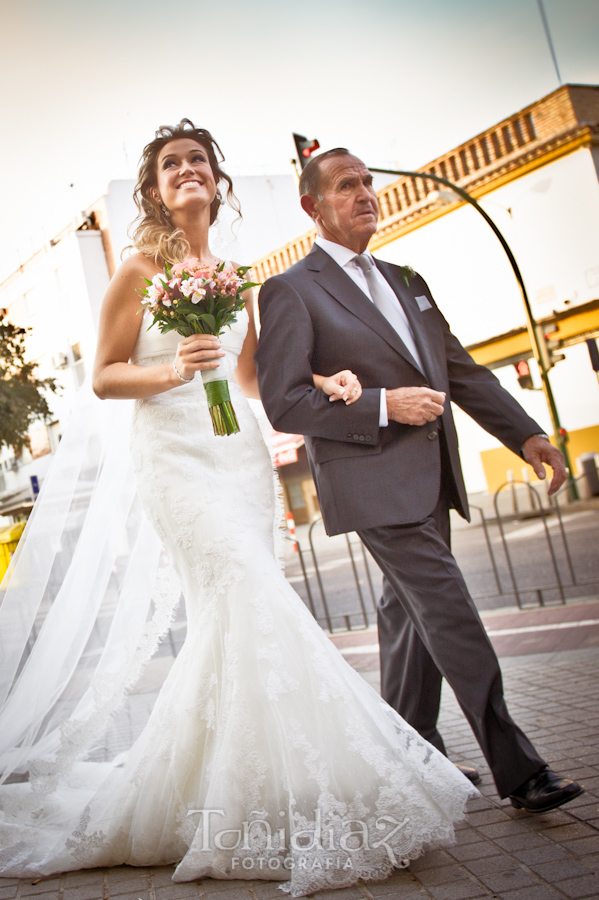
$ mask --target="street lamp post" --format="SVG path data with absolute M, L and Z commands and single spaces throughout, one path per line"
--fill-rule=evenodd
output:
M 546 364 L 545 348 L 541 346 L 541 339 L 527 293 L 522 275 L 512 252 L 503 235 L 494 222 L 473 197 L 461 187 L 444 178 L 433 174 L 382 168 L 368 167 L 371 172 L 429 180 L 444 185 L 477 210 L 495 234 L 508 258 L 519 287 L 525 311 L 526 322 L 532 349 L 538 364 L 542 386 L 551 419 L 556 444 L 563 454 L 569 471 L 572 472 L 568 452 L 548 375 L 548 368 Z M 569 488 L 571 500 L 579 499 L 574 481 L 572 481 Z

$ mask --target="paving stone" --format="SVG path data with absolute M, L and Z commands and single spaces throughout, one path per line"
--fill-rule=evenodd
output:
M 0 886 L 0 900 L 12 900 L 16 895 L 18 891 L 19 886 L 17 881 L 16 883 L 12 885 Z
M 84 869 L 79 871 L 66 873 L 65 878 L 65 890 L 70 890 L 76 887 L 87 885 L 91 883 L 103 883 L 104 879 L 104 870 L 98 869 Z
M 233 880 L 217 879 L 204 879 L 199 883 L 203 893 L 207 894 L 219 892 L 224 890 L 247 889 L 249 882 L 238 879 Z
M 436 886 L 432 886 L 427 889 L 435 900 L 473 900 L 485 894 L 481 894 L 481 886 L 473 881 L 468 880 L 455 884 L 447 884 Z
M 546 881 L 550 883 L 555 883 L 565 879 L 574 877 L 591 875 L 595 872 L 585 865 L 575 860 L 567 858 L 530 866 L 531 870 Z
M 223 890 L 218 892 L 211 892 L 204 896 L 215 896 L 219 897 L 219 900 L 253 900 L 252 895 L 249 889 L 249 882 L 242 888 L 237 887 L 235 888 L 228 886 L 225 880 Z M 199 885 L 201 889 L 200 894 L 203 889 L 203 882 L 200 882 Z M 160 892 L 156 894 L 157 900 L 160 900 Z M 282 898 L 286 896 L 281 893 Z
M 495 893 L 502 893 L 530 886 L 536 886 L 539 882 L 535 877 L 525 870 L 520 868 L 513 864 L 511 869 L 505 871 L 479 876 L 480 880 Z
M 564 842 L 563 845 L 567 851 L 579 857 L 599 852 L 599 833 L 594 836 L 566 842 Z
M 46 878 L 39 880 L 35 879 L 36 883 L 29 880 L 23 880 L 21 887 L 21 891 L 20 896 L 34 896 L 50 892 L 58 892 L 60 888 L 62 879 L 59 875 L 58 877 Z
M 517 890 L 508 892 L 501 895 L 502 900 L 563 900 L 563 894 L 558 892 L 548 885 L 538 885 L 534 886 L 530 886 Z
M 505 837 L 499 837 L 495 839 L 495 843 L 507 852 L 516 851 L 521 851 L 547 845 L 547 840 L 543 835 L 534 833 L 525 833 L 521 834 L 509 835 Z
M 592 898 L 595 900 L 599 895 L 599 875 L 586 876 L 588 877 L 577 878 L 565 881 L 560 881 L 558 887 L 567 897 L 573 900 L 579 900 L 579 898 Z
M 500 855 L 500 850 L 493 843 L 486 841 L 480 841 L 468 844 L 462 847 L 454 847 L 449 851 L 454 858 L 460 862 L 468 865 L 470 861 L 496 856 Z
M 84 884 L 76 887 L 64 889 L 64 900 L 100 900 L 103 896 L 104 890 L 103 877 L 102 880 L 96 880 L 95 883 Z
M 148 892 L 150 887 L 148 875 L 134 878 L 128 878 L 114 882 L 109 879 L 109 892 L 111 897 L 115 897 L 136 892 Z
M 482 841 L 481 835 L 475 830 L 470 828 L 463 831 L 456 835 L 456 846 L 464 846 L 470 843 Z M 454 848 L 452 847 L 449 852 L 452 852 Z
M 382 884 L 372 885 L 368 882 L 364 887 L 365 892 L 364 897 L 371 897 L 375 898 L 384 897 L 390 898 L 390 900 L 420 900 L 428 900 L 429 895 L 424 893 L 424 889 L 420 888 L 413 884 L 397 885 L 388 885 Z M 313 896 L 317 899 L 320 896 L 317 894 Z
M 430 889 L 431 885 L 438 885 L 450 883 L 455 884 L 468 879 L 467 873 L 454 863 L 454 865 L 424 870 L 417 873 L 418 881 Z
M 148 883 L 147 879 L 150 874 L 154 872 L 154 868 L 126 866 L 109 867 L 106 872 L 110 886 L 117 883 L 137 880 L 145 878 L 146 887 Z M 160 871 L 163 867 L 156 867 Z
M 427 853 L 415 860 L 411 861 L 410 866 L 410 871 L 416 874 L 423 870 L 450 865 L 454 862 L 446 850 L 439 850 Z
M 568 858 L 568 854 L 563 847 L 548 842 L 543 846 L 521 851 L 517 851 L 512 854 L 514 858 L 531 867 L 536 864 L 554 861 L 561 858 Z
M 599 817 L 599 803 L 596 801 L 591 804 L 577 807 L 573 813 L 574 816 L 583 820 L 592 820 Z M 582 800 L 587 795 L 582 795 L 584 796 L 576 799 Z
M 357 886 L 347 888 L 343 888 L 336 890 L 326 890 L 317 892 L 319 900 L 346 900 L 364 900 L 364 892 Z
M 478 811 L 484 810 L 493 809 L 494 807 L 490 800 L 484 796 L 472 799 L 468 801 L 467 810 L 467 821 L 471 822 L 472 814 Z
M 545 832 L 548 838 L 559 843 L 585 837 L 591 836 L 595 833 L 593 829 L 583 822 L 573 822 L 572 824 L 559 826 L 555 828 L 548 828 Z
M 498 823 L 504 823 L 506 820 L 506 814 L 500 809 L 494 808 L 488 809 L 488 808 L 478 812 L 470 813 L 468 815 L 468 821 L 471 826 L 479 828 L 480 826 Z
M 148 888 L 147 889 L 121 894 L 118 895 L 118 900 L 152 900 L 152 894 Z M 111 899 L 114 895 L 110 892 Z
M 166 866 L 162 867 L 156 867 L 151 870 L 151 874 L 152 884 L 156 887 L 173 884 L 172 877 L 175 870 L 175 866 Z
M 183 898 L 199 898 L 198 884 L 194 883 L 181 883 L 177 884 L 171 883 L 154 887 L 154 891 L 158 900 L 183 900 Z M 123 900 L 119 896 L 118 900 Z
M 279 887 L 280 882 L 262 882 L 260 883 L 252 884 L 251 890 L 253 898 L 254 896 L 258 900 L 275 900 L 276 897 L 280 900 L 286 896 L 282 892 Z M 199 886 L 201 889 L 201 884 Z
M 219 900 L 247 900 L 251 897 L 248 886 L 250 882 L 245 882 L 241 880 L 232 881 L 211 879 L 199 881 L 200 892 L 207 896 L 218 895 L 226 891 L 229 892 L 224 896 Z
M 481 876 L 514 869 L 517 864 L 511 856 L 504 854 L 493 856 L 489 856 L 476 860 L 465 863 L 467 870 L 482 880 Z
M 523 836 L 529 836 L 530 832 L 526 825 L 520 822 L 507 820 L 488 825 L 484 825 L 479 828 L 480 833 L 486 837 L 493 839 L 505 837 L 516 837 L 519 833 Z

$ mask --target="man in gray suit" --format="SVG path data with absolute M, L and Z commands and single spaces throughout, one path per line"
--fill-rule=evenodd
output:
M 564 460 L 537 425 L 485 367 L 476 365 L 451 332 L 420 275 L 374 259 L 366 250 L 378 223 L 378 202 L 367 167 L 343 148 L 312 158 L 299 181 L 302 207 L 314 221 L 319 236 L 308 257 L 266 282 L 260 293 L 261 334 L 256 359 L 262 401 L 273 426 L 280 431 L 304 434 L 326 529 L 329 535 L 356 530 L 384 572 L 384 590 L 378 613 L 383 697 L 442 753 L 446 751 L 437 724 L 442 676 L 448 680 L 479 742 L 501 797 L 510 797 L 513 805 L 538 813 L 557 807 L 583 792 L 579 785 L 552 772 L 507 712 L 498 661 L 450 549 L 449 508 L 469 516 L 450 401 L 454 401 L 488 431 L 531 464 L 538 476 L 545 478 L 544 462 L 554 468 L 550 492 L 556 491 L 566 478 Z M 333 403 L 313 385 L 313 372 L 327 374 L 351 368 L 361 381 L 363 393 L 353 404 Z

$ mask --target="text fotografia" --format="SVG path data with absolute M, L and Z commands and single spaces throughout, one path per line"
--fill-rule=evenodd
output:
M 202 845 L 196 849 L 206 852 L 217 851 L 232 853 L 231 862 L 232 868 L 257 869 L 352 869 L 352 854 L 377 851 L 385 853 L 392 865 L 398 867 L 407 865 L 401 853 L 403 842 L 402 831 L 409 822 L 408 816 L 401 821 L 388 814 L 366 820 L 336 817 L 334 823 L 323 824 L 320 810 L 314 810 L 314 820 L 307 823 L 298 816 L 299 826 L 289 833 L 285 827 L 273 828 L 265 811 L 253 811 L 248 819 L 235 828 L 218 829 L 219 819 L 225 817 L 224 809 L 193 809 L 188 811 L 187 816 L 199 815 Z M 281 810 L 278 815 L 282 820 L 290 814 Z

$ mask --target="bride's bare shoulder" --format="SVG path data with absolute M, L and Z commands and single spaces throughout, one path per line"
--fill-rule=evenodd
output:
M 136 252 L 125 258 L 115 273 L 115 276 L 126 279 L 138 277 L 151 279 L 154 275 L 162 270 L 153 259 L 140 252 Z

